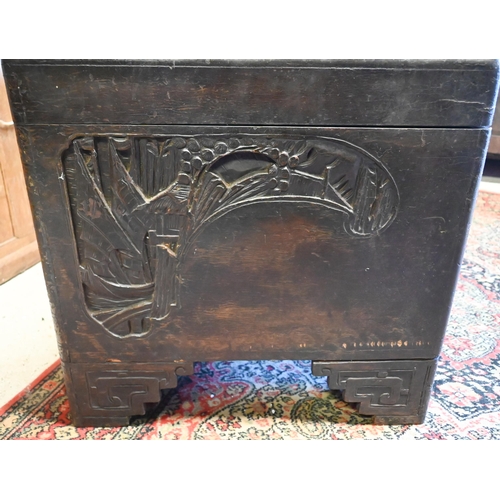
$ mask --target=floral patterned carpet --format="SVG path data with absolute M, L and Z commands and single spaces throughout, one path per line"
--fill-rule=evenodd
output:
M 481 192 L 479 196 L 451 316 L 437 372 L 426 421 L 421 425 L 373 426 L 370 418 L 358 415 L 355 406 L 344 402 L 327 389 L 326 378 L 312 376 L 309 361 L 214 362 L 196 364 L 194 376 L 180 378 L 178 389 L 166 392 L 159 406 L 145 417 L 136 419 L 126 428 L 74 428 L 70 423 L 69 410 L 60 365 L 53 366 L 16 400 L 0 410 L 0 439 L 358 439 L 500 439 L 500 195 Z

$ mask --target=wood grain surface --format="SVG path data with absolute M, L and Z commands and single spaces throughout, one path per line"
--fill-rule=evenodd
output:
M 495 80 L 498 69 L 497 61 L 448 62 L 441 66 L 439 61 L 385 62 L 379 66 L 375 63 L 326 61 L 320 63 L 312 61 L 291 65 L 274 61 L 248 62 L 209 61 L 174 61 L 130 64 L 119 62 L 65 61 L 32 62 L 4 60 L 2 65 L 9 87 L 16 123 L 67 124 L 71 123 L 253 125 L 364 126 L 408 126 L 473 127 L 490 125 L 495 101 L 495 89 L 491 82 Z
M 129 416 L 145 411 L 145 405 L 159 400 L 163 388 L 172 387 L 179 370 L 189 374 L 193 361 L 255 359 L 311 359 L 315 365 L 351 373 L 330 385 L 383 423 L 418 423 L 424 419 L 435 364 L 446 328 L 488 140 L 498 82 L 497 61 L 253 61 L 3 61 L 9 89 L 50 299 L 53 307 L 70 402 L 76 425 L 126 425 Z

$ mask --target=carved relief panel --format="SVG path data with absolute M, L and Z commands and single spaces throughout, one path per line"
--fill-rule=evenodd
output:
M 396 217 L 399 199 L 398 190 L 389 172 L 379 161 L 361 148 L 341 140 L 313 137 L 280 137 L 237 135 L 229 137 L 219 135 L 152 137 L 110 136 L 87 136 L 74 139 L 63 156 L 79 258 L 81 279 L 88 311 L 111 334 L 118 337 L 143 336 L 150 332 L 152 319 L 161 320 L 173 315 L 182 308 L 182 264 L 188 251 L 204 228 L 233 210 L 255 203 L 308 203 L 325 207 L 338 213 L 338 223 L 331 232 L 353 238 L 368 238 L 386 229 Z

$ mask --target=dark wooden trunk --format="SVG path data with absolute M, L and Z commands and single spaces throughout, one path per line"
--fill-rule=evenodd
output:
M 159 401 L 161 390 L 175 386 L 177 375 L 190 374 L 194 361 L 252 359 L 313 359 L 313 374 L 329 377 L 329 385 L 380 423 L 422 423 L 446 326 L 488 140 L 497 87 L 498 67 L 495 61 L 3 61 L 42 254 L 45 273 L 56 324 L 75 425 L 124 425 L 130 416 L 144 413 L 144 404 Z

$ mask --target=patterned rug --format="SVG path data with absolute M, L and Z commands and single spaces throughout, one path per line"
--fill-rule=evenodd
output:
M 213 362 L 196 364 L 194 376 L 180 378 L 178 388 L 165 393 L 160 405 L 145 417 L 137 419 L 125 428 L 75 428 L 70 424 L 69 411 L 61 370 L 58 364 L 51 367 L 17 398 L 0 410 L 0 439 L 337 439 L 500 439 L 500 195 L 480 192 L 453 308 L 438 368 L 426 421 L 423 425 L 373 426 L 370 417 L 358 416 L 354 405 L 345 403 L 327 389 L 326 378 L 312 377 L 310 361 Z

